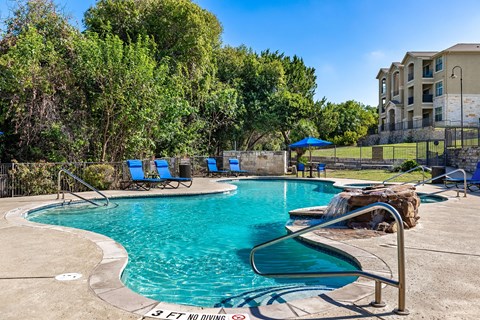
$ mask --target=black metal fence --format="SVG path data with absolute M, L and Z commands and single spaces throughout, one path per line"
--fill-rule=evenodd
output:
M 38 163 L 0 163 L 0 197 L 9 197 L 26 196 L 48 194 L 56 194 L 58 187 L 58 174 L 61 169 L 66 169 L 75 175 L 91 184 L 98 189 L 120 189 L 122 182 L 130 179 L 128 170 L 125 162 L 108 162 L 104 163 L 90 162 L 64 163 L 49 163 L 42 162 Z M 188 164 L 190 168 L 189 173 L 193 176 L 199 177 L 207 175 L 206 156 L 200 156 L 187 159 L 177 158 L 164 158 L 169 164 L 172 175 L 180 176 L 180 166 L 183 164 Z M 67 190 L 73 192 L 78 192 L 87 191 L 85 186 L 67 177 L 63 177 L 60 182 L 62 190 Z M 156 176 L 156 167 L 151 159 L 142 160 L 143 164 L 143 168 L 146 176 Z M 224 157 L 214 157 L 220 170 L 226 170 L 229 166 L 228 159 Z

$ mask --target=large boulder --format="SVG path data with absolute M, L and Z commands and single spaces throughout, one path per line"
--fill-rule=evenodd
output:
M 346 211 L 350 211 L 359 208 L 363 207 L 376 202 L 384 202 L 393 206 L 400 214 L 406 228 L 411 228 L 415 226 L 419 218 L 418 213 L 418 208 L 420 204 L 420 199 L 415 191 L 415 187 L 408 185 L 392 185 L 388 186 L 380 185 L 359 190 L 357 189 L 347 189 L 338 196 L 347 204 Z M 388 232 L 396 232 L 397 227 L 394 219 L 389 213 L 382 209 L 380 209 L 362 215 L 349 220 L 347 225 L 352 228 L 364 228 L 378 230 L 382 230 Z

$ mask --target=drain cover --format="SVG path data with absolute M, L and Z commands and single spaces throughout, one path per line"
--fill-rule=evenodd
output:
M 59 281 L 69 281 L 78 279 L 82 277 L 82 274 L 76 273 L 64 273 L 66 274 L 61 274 L 56 276 L 55 279 Z

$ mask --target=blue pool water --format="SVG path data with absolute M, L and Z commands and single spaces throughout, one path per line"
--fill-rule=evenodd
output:
M 30 214 L 29 219 L 36 222 L 73 227 L 93 231 L 108 236 L 122 244 L 129 253 L 129 262 L 122 276 L 125 285 L 144 296 L 166 302 L 211 307 L 215 306 L 240 307 L 270 304 L 317 294 L 322 291 L 340 287 L 354 281 L 353 277 L 298 280 L 265 278 L 254 274 L 249 265 L 249 253 L 253 246 L 284 234 L 289 211 L 296 208 L 311 206 L 326 205 L 334 195 L 340 191 L 328 183 L 304 181 L 268 180 L 243 180 L 230 183 L 238 185 L 237 191 L 227 194 L 129 199 L 113 199 L 119 207 L 91 209 L 59 208 L 48 209 Z M 255 257 L 261 271 L 283 272 L 353 270 L 357 267 L 346 261 L 306 246 L 294 240 L 288 241 L 257 253 Z

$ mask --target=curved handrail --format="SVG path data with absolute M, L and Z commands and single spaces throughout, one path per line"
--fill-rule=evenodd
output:
M 464 197 L 467 197 L 467 176 L 465 170 L 461 169 L 456 169 L 456 170 L 440 175 L 427 180 L 422 183 L 419 183 L 414 185 L 415 187 L 421 184 L 440 178 L 444 177 L 448 177 L 448 175 L 457 172 L 462 172 L 463 174 L 464 190 Z
M 401 315 L 406 315 L 410 312 L 405 308 L 406 301 L 405 297 L 406 291 L 405 261 L 404 232 L 403 220 L 397 210 L 392 206 L 386 203 L 378 202 L 349 212 L 341 216 L 307 228 L 286 235 L 255 246 L 251 251 L 250 256 L 250 263 L 253 270 L 256 274 L 267 277 L 284 278 L 289 277 L 298 278 L 309 277 L 307 278 L 317 277 L 340 276 L 359 276 L 371 279 L 376 281 L 375 290 L 375 301 L 371 303 L 374 306 L 381 306 L 385 305 L 381 301 L 381 282 L 397 287 L 399 291 L 398 295 L 398 308 L 393 311 Z M 398 280 L 394 280 L 360 270 L 356 271 L 322 272 L 284 273 L 264 273 L 259 270 L 255 263 L 255 253 L 259 250 L 275 244 L 330 225 L 367 213 L 377 209 L 383 209 L 390 213 L 394 218 L 398 226 L 397 235 L 398 276 Z
M 109 201 L 108 197 L 97 189 L 86 182 L 66 169 L 61 169 L 58 174 L 57 185 L 57 199 L 61 198 L 60 197 L 61 185 L 61 174 L 64 173 L 93 191 L 97 193 L 101 196 L 106 200 L 106 204 L 104 204 L 104 206 L 108 206 L 109 205 Z M 75 192 L 67 191 L 71 194 L 83 200 L 98 206 L 102 206 L 101 205 L 93 201 L 87 199 L 74 193 Z
M 405 172 L 402 172 L 394 176 L 387 179 L 382 182 L 384 184 L 388 181 L 392 180 L 405 174 L 409 173 L 413 171 L 415 171 L 420 168 L 422 169 L 423 183 L 425 183 L 425 170 L 430 171 L 431 171 L 431 169 L 425 166 L 421 165 L 418 166 L 409 170 Z

